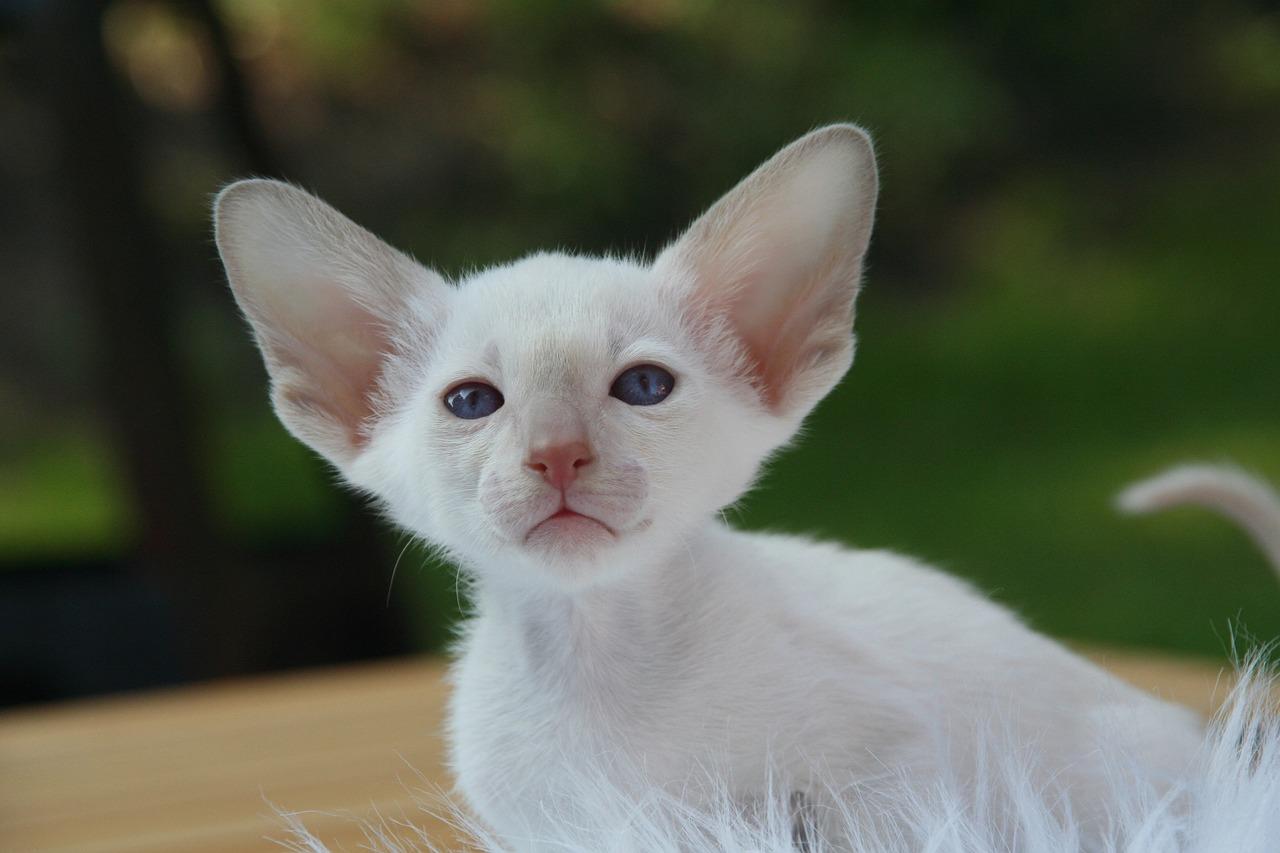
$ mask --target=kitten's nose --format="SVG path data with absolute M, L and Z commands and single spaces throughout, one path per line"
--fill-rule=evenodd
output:
M 587 443 L 580 441 L 574 441 L 567 443 L 552 445 L 537 448 L 531 452 L 526 462 L 528 468 L 540 474 L 552 486 L 563 491 L 576 479 L 579 471 L 594 460 Z

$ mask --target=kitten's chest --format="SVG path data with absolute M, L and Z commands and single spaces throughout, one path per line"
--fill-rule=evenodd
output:
M 610 768 L 611 784 L 623 784 L 627 778 L 676 778 L 684 774 L 684 764 L 690 760 L 688 736 L 678 737 L 679 715 L 662 706 L 662 696 L 622 677 L 588 666 L 559 668 L 555 673 L 528 667 L 524 660 L 498 656 L 478 645 L 466 649 L 453 668 L 455 689 L 451 704 L 450 753 L 459 785 L 473 803 L 573 789 L 584 767 Z

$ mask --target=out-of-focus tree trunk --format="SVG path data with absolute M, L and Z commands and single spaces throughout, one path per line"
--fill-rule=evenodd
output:
M 174 288 L 165 275 L 162 245 L 142 197 L 141 140 L 116 74 L 107 59 L 101 33 L 105 3 L 69 0 L 47 3 L 34 21 L 34 60 L 58 129 L 59 194 L 66 210 L 91 323 L 94 385 L 98 414 L 105 425 L 137 513 L 137 571 L 174 598 L 183 617 L 207 611 L 194 605 L 209 593 L 208 575 L 216 560 L 216 540 L 210 528 L 204 480 L 197 461 L 200 443 L 175 345 Z M 197 641 L 186 657 L 199 669 L 219 669 L 214 652 Z M 212 636 L 195 624 L 194 638 Z
M 255 176 L 285 178 L 284 174 L 268 143 L 259 123 L 255 120 L 249 92 L 236 60 L 231 38 L 226 26 L 210 0 L 182 0 L 180 5 L 189 10 L 205 29 L 216 64 L 215 71 L 219 86 L 218 110 L 232 142 L 240 151 L 248 168 Z
M 68 243 L 76 252 L 84 301 L 90 316 L 96 408 L 130 494 L 137 523 L 136 551 L 127 562 L 138 577 L 170 601 L 180 635 L 178 652 L 190 675 L 201 677 L 403 651 L 406 644 L 400 610 L 386 606 L 385 550 L 374 522 L 350 499 L 339 532 L 321 549 L 305 548 L 267 560 L 232 547 L 218 536 L 211 519 L 208 487 L 201 468 L 205 437 L 191 403 L 177 339 L 178 287 L 164 236 L 144 197 L 146 143 L 140 111 L 106 56 L 102 22 L 109 3 L 89 0 L 51 0 L 38 8 L 28 35 L 34 68 L 58 133 L 56 196 L 64 206 Z M 217 117 L 248 170 L 260 175 L 283 174 L 254 116 L 224 25 L 209 0 L 183 0 L 178 4 L 206 27 L 221 81 Z M 221 278 L 221 271 L 210 268 L 210 279 Z

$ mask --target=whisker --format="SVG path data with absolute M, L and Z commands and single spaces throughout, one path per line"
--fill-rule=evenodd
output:
M 393 565 L 393 567 L 389 581 L 384 607 L 389 608 L 391 595 L 399 564 L 408 549 L 413 543 L 413 537 L 409 536 Z

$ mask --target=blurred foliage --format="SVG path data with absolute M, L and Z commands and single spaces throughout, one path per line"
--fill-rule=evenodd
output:
M 1280 479 L 1280 15 L 1249 2 L 1024 4 L 979 3 L 446 0 L 225 0 L 219 4 L 259 120 L 287 174 L 385 237 L 452 275 L 545 246 L 649 254 L 766 155 L 810 127 L 835 120 L 859 121 L 877 137 L 884 196 L 859 321 L 860 356 L 848 381 L 814 416 L 806 441 L 777 460 L 762 487 L 732 513 L 744 523 L 920 552 L 1016 606 L 1040 627 L 1077 638 L 1220 654 L 1228 621 L 1238 618 L 1262 637 L 1280 635 L 1280 592 L 1259 558 L 1223 523 L 1189 512 L 1141 522 L 1113 519 L 1108 496 L 1126 481 L 1183 458 L 1231 459 Z M 110 56 L 138 99 L 137 142 L 146 153 L 146 199 L 162 222 L 181 276 L 183 362 L 205 430 L 202 450 L 219 531 L 234 541 L 325 540 L 339 511 L 332 477 L 269 418 L 260 366 L 216 278 L 206 224 L 207 195 L 241 171 L 211 113 L 219 92 L 207 33 L 182 3 L 117 0 L 103 30 Z M 48 131 L 39 103 L 13 80 L 0 85 L 6 130 L 2 191 L 17 203 L 4 213 L 0 259 L 15 275 L 1 298 L 0 552 L 11 555 L 121 552 L 129 547 L 132 506 L 85 402 L 90 351 L 79 343 L 80 314 L 41 193 Z M 439 644 L 459 606 L 451 573 L 413 547 L 402 558 L 394 592 L 416 604 L 422 645 Z

